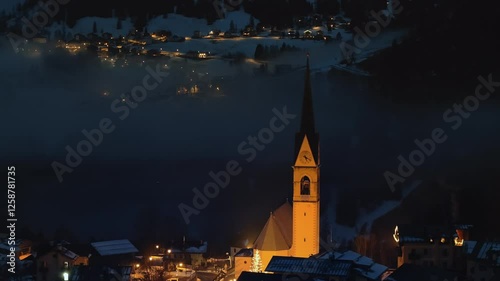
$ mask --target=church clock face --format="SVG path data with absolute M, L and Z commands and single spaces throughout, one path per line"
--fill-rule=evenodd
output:
M 308 151 L 302 151 L 299 155 L 299 161 L 304 164 L 308 164 L 312 162 L 313 158 L 311 153 Z

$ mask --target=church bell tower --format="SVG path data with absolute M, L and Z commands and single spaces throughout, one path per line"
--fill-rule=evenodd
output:
M 295 146 L 295 162 L 293 166 L 293 239 L 291 251 L 291 256 L 298 257 L 307 257 L 319 253 L 319 248 L 320 240 L 319 236 L 320 230 L 320 172 L 319 135 L 315 130 L 309 62 L 309 56 L 308 54 L 306 68 L 305 81 L 300 130 L 296 135 Z

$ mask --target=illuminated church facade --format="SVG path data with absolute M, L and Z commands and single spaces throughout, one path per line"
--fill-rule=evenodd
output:
M 253 248 L 258 250 L 262 261 L 262 271 L 264 271 L 273 256 L 289 256 L 306 258 L 319 253 L 320 236 L 320 166 L 319 135 L 316 131 L 315 127 L 310 76 L 309 58 L 308 57 L 305 78 L 305 85 L 302 106 L 300 130 L 295 137 L 295 161 L 293 165 L 293 207 L 288 201 L 270 214 L 269 218 L 254 243 Z M 235 272 L 237 278 L 241 272 Z

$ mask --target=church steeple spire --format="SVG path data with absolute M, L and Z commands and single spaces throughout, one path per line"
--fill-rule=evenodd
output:
M 301 122 L 300 129 L 296 137 L 296 156 L 300 149 L 300 147 L 305 136 L 307 136 L 309 142 L 314 155 L 313 155 L 316 160 L 318 160 L 318 145 L 319 137 L 317 133 L 316 133 L 314 116 L 312 94 L 312 89 L 310 75 L 310 70 L 309 53 L 307 53 L 304 90 L 303 96 L 301 118 Z
M 303 99 L 302 110 L 301 123 L 300 132 L 307 134 L 307 135 L 315 133 L 315 129 L 314 116 L 312 98 L 312 93 L 310 75 L 309 52 L 307 55 L 307 61 L 305 77 L 304 94 Z

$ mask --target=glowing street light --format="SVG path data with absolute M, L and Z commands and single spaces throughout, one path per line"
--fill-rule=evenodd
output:
M 169 255 L 171 253 L 171 249 L 168 249 L 167 252 Z
M 64 271 L 63 276 L 64 281 L 68 281 L 69 279 L 69 275 L 66 271 L 65 273 Z
M 159 245 L 156 245 L 156 249 L 159 249 Z

